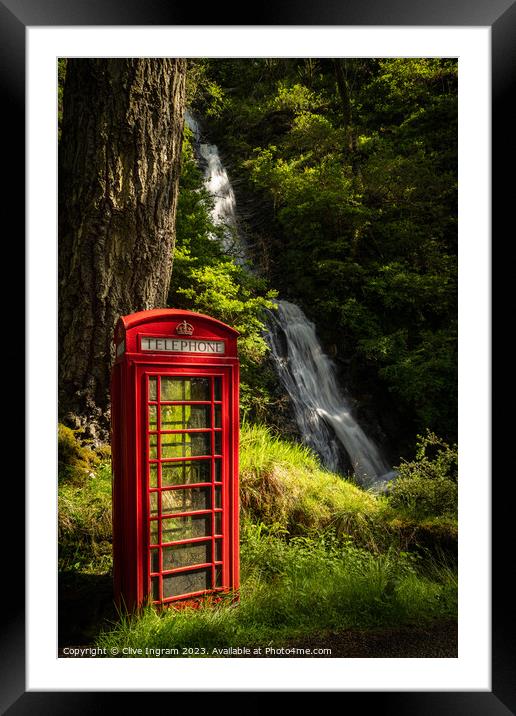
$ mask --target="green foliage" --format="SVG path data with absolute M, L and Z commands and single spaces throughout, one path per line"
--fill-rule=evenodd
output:
M 402 510 L 419 518 L 433 516 L 457 516 L 457 504 L 458 454 L 456 445 L 451 446 L 428 430 L 426 436 L 418 436 L 416 456 L 413 461 L 403 461 L 398 468 L 398 478 L 390 485 L 389 502 L 396 509 Z
M 347 59 L 341 63 L 348 105 L 338 84 L 335 62 L 323 58 L 315 60 L 208 60 L 204 71 L 227 93 L 220 114 L 209 121 L 209 131 L 231 157 L 240 182 L 268 214 L 266 243 L 269 259 L 271 283 L 298 301 L 315 321 L 320 335 L 335 345 L 350 367 L 350 376 L 362 390 L 385 395 L 387 413 L 400 415 L 407 443 L 413 443 L 414 432 L 429 428 L 451 440 L 456 439 L 457 343 L 457 61 L 450 59 L 416 58 L 378 59 Z
M 456 429 L 455 416 L 455 403 L 450 403 L 450 389 L 456 397 L 457 375 L 457 328 L 454 320 L 447 326 L 434 331 L 428 330 L 421 331 L 420 339 L 414 346 L 412 337 L 408 329 L 399 329 L 391 334 L 382 334 L 381 328 L 376 325 L 369 333 L 369 337 L 359 341 L 359 347 L 364 356 L 376 363 L 378 367 L 378 375 L 386 380 L 391 391 L 407 404 L 411 405 L 419 420 L 419 424 L 434 427 L 440 425 L 445 434 L 454 434 Z
M 299 537 L 287 541 L 278 529 L 245 523 L 242 532 L 242 582 L 239 605 L 235 607 L 229 600 L 214 605 L 209 598 L 196 609 L 166 610 L 160 614 L 150 606 L 134 617 L 123 617 L 117 627 L 100 635 L 96 643 L 102 648 L 123 647 L 162 649 L 178 648 L 178 656 L 183 656 L 182 647 L 206 649 L 197 654 L 192 649 L 191 656 L 216 656 L 211 650 L 232 646 L 280 645 L 299 637 L 328 630 L 430 621 L 430 619 L 456 616 L 457 604 L 456 574 L 445 567 L 434 566 L 432 578 L 421 574 L 416 559 L 405 553 L 388 552 L 379 556 L 337 539 L 330 532 L 314 537 Z
M 320 100 L 317 95 L 308 88 L 302 84 L 298 83 L 291 85 L 283 80 L 278 83 L 277 95 L 271 100 L 271 107 L 275 110 L 288 112 L 294 115 L 304 112 L 312 111 L 320 106 Z
M 451 59 L 421 58 L 410 59 L 396 58 L 380 60 L 377 65 L 377 71 L 372 79 L 363 89 L 362 98 L 364 115 L 372 121 L 382 118 L 385 124 L 401 124 L 412 120 L 426 111 L 434 102 L 444 98 L 456 101 L 457 78 L 457 62 Z
M 406 503 L 397 499 L 397 481 L 392 484 L 389 498 L 366 491 L 351 482 L 321 468 L 317 457 L 305 446 L 285 440 L 264 425 L 251 425 L 245 422 L 241 427 L 240 448 L 240 494 L 242 519 L 267 525 L 290 537 L 312 535 L 330 529 L 339 537 L 349 539 L 356 545 L 378 554 L 392 548 L 404 550 L 439 549 L 453 556 L 457 545 L 457 519 L 453 511 L 442 511 L 442 503 L 434 503 L 434 513 L 429 502 L 424 503 L 425 509 L 410 510 Z M 411 486 L 417 491 L 417 484 L 409 472 L 413 463 L 404 463 L 400 468 L 400 480 L 412 479 Z M 444 464 L 442 456 L 437 458 L 439 465 Z M 418 456 L 417 465 L 422 461 Z
M 209 71 L 209 60 L 200 58 L 195 60 L 187 60 L 186 89 L 186 105 L 189 107 L 195 107 L 201 102 L 206 117 L 218 117 L 221 113 L 226 103 L 225 92 L 219 83 L 213 80 Z
M 263 370 L 268 349 L 263 337 L 265 314 L 265 309 L 273 309 L 275 292 L 268 289 L 265 281 L 257 277 L 242 265 L 238 265 L 222 251 L 220 240 L 227 227 L 215 225 L 211 217 L 212 201 L 202 182 L 202 177 L 196 165 L 191 144 L 190 134 L 187 130 L 185 136 L 176 228 L 176 248 L 174 256 L 174 268 L 169 298 L 169 305 L 208 314 L 230 325 L 240 332 L 239 345 L 242 373 L 241 400 L 243 413 L 261 414 L 266 410 L 270 397 Z
M 303 446 L 281 440 L 265 427 L 243 424 L 241 446 L 241 578 L 240 603 L 236 609 L 231 596 L 215 604 L 210 597 L 196 609 L 166 610 L 160 614 L 149 606 L 134 618 L 122 615 L 116 626 L 98 636 L 97 647 L 173 648 L 180 647 L 222 648 L 226 646 L 280 644 L 304 635 L 345 628 L 396 625 L 456 616 L 457 602 L 456 573 L 448 558 L 427 556 L 436 539 L 453 554 L 457 534 L 451 534 L 452 522 L 437 517 L 418 521 L 395 509 L 385 498 L 367 492 L 319 467 L 317 458 Z M 111 471 L 108 463 L 101 462 L 93 473 L 84 473 L 80 484 L 63 483 L 59 488 L 59 569 L 69 575 L 104 575 L 111 570 Z M 431 436 L 417 449 L 418 468 L 435 480 L 453 473 L 453 456 L 440 441 Z M 425 548 L 420 556 L 406 548 L 414 546 L 415 534 Z M 409 463 L 400 468 L 410 477 L 416 468 Z
M 77 571 L 92 574 L 101 574 L 111 571 L 111 478 L 110 449 L 108 445 L 94 446 L 80 442 L 81 431 L 74 431 L 59 423 L 58 428 L 58 537 L 59 555 L 58 559 L 60 571 Z
M 241 503 L 243 514 L 253 521 L 273 525 L 290 535 L 305 535 L 331 527 L 339 534 L 352 535 L 356 543 L 366 545 L 374 549 L 384 529 L 380 524 L 382 499 L 362 490 L 351 483 L 321 468 L 317 457 L 305 446 L 283 440 L 264 425 L 246 425 L 242 425 L 240 455 Z
M 344 143 L 345 139 L 345 133 L 343 129 L 334 127 L 330 119 L 324 116 L 310 112 L 305 112 L 296 116 L 289 134 L 285 138 L 285 147 L 286 151 L 307 157 L 315 161 L 335 152 L 335 148 Z

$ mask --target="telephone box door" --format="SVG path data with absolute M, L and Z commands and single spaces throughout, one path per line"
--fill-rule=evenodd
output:
M 238 537 L 238 500 L 231 478 L 235 469 L 232 431 L 234 423 L 232 380 L 231 368 L 224 367 L 154 366 L 140 366 L 141 439 L 142 451 L 141 460 L 143 493 L 141 497 L 143 538 L 141 542 L 145 552 L 141 561 L 147 573 L 142 575 L 148 596 L 153 603 L 162 604 L 228 590 L 238 584 L 238 575 L 231 572 L 236 568 L 231 552 Z

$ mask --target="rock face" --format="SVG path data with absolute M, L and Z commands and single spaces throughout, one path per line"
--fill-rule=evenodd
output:
M 61 419 L 72 425 L 85 425 L 100 438 L 107 428 L 109 412 L 109 380 L 112 357 L 112 332 L 118 316 L 137 311 L 165 306 L 171 276 L 185 99 L 186 62 L 181 59 L 73 59 L 68 61 L 64 92 L 62 132 L 59 149 L 59 411 Z

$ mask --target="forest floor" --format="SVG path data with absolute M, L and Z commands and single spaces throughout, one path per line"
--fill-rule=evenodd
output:
M 456 658 L 458 654 L 458 642 L 457 623 L 451 620 L 430 623 L 425 626 L 413 626 L 405 625 L 397 627 L 369 629 L 346 629 L 321 636 L 315 635 L 285 645 L 286 648 L 294 648 L 301 650 L 290 656 L 298 658 Z M 262 657 L 285 657 L 291 654 L 271 653 L 264 653 Z M 321 649 L 331 649 L 331 654 L 313 653 Z

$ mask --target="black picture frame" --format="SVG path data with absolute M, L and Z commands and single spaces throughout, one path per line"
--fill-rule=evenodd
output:
M 492 183 L 493 237 L 503 240 L 506 225 L 504 215 L 514 202 L 512 182 L 505 180 L 514 154 L 510 151 L 514 125 L 508 110 L 513 77 L 516 69 L 516 5 L 514 0 L 471 0 L 459 3 L 448 0 L 386 0 L 374 3 L 352 0 L 339 4 L 326 0 L 315 3 L 305 1 L 274 6 L 242 5 L 232 12 L 231 21 L 223 25 L 479 26 L 490 27 L 492 35 L 492 114 L 493 144 Z M 221 25 L 220 7 L 202 8 L 202 23 L 198 22 L 200 11 L 191 4 L 161 0 L 0 0 L 0 81 L 2 90 L 4 135 L 16 149 L 16 156 L 9 166 L 10 181 L 3 198 L 10 214 L 17 216 L 10 241 L 24 247 L 25 185 L 25 28 L 31 26 L 123 25 Z M 361 707 L 378 708 L 382 713 L 417 716 L 437 715 L 500 716 L 516 712 L 516 675 L 514 634 L 510 628 L 514 596 L 504 583 L 511 561 L 506 562 L 512 537 L 510 507 L 503 478 L 494 477 L 492 485 L 492 496 L 496 517 L 492 523 L 493 550 L 492 647 L 492 692 L 345 692 L 340 695 L 341 708 L 347 709 L 358 696 Z M 13 600 L 2 612 L 0 710 L 13 715 L 91 713 L 120 705 L 120 694 L 112 692 L 25 692 L 25 633 L 24 604 Z M 4 504 L 24 504 L 23 484 L 10 481 Z M 4 574 L 19 573 L 16 562 L 19 552 L 5 550 Z M 132 706 L 144 705 L 145 693 L 130 693 Z M 499 437 L 498 448 L 503 444 Z

